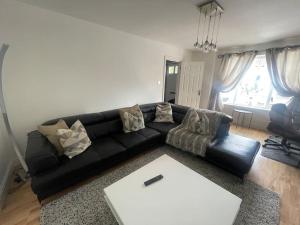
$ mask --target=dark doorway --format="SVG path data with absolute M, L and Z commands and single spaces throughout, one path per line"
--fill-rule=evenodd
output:
M 178 76 L 180 72 L 180 62 L 171 61 L 167 60 L 166 63 L 165 85 L 164 97 L 164 101 L 166 102 L 175 103 L 176 94 L 177 80 Z

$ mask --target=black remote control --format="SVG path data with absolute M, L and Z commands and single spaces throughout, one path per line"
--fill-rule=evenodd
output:
M 148 180 L 144 182 L 144 185 L 147 186 L 162 179 L 163 177 L 161 174 Z

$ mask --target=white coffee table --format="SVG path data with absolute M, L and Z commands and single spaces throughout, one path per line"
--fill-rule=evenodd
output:
M 237 215 L 242 200 L 199 174 L 173 159 L 167 155 L 164 155 L 141 168 L 104 189 L 105 194 L 105 198 L 115 217 L 120 225 L 232 225 Z M 163 179 L 147 187 L 143 186 L 145 181 L 160 174 L 163 174 Z

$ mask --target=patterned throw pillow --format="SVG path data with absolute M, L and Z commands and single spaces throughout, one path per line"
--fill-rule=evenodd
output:
M 64 154 L 70 158 L 70 159 L 75 156 L 78 155 L 86 150 L 91 144 L 91 142 L 84 127 L 81 122 L 78 119 L 72 126 L 70 129 L 58 129 L 57 132 L 58 137 L 59 135 L 59 140 L 61 144 L 64 149 Z
M 120 109 L 119 111 L 120 115 L 123 125 L 123 131 L 126 133 L 139 130 L 145 128 L 143 114 L 138 105 L 134 105 L 136 106 Z
M 56 124 L 52 125 L 44 125 L 38 126 L 38 131 L 45 136 L 46 136 L 50 143 L 54 145 L 57 150 L 59 155 L 62 155 L 64 151 L 64 150 L 59 141 L 59 137 L 57 135 L 57 130 L 60 129 L 69 129 L 69 128 L 65 122 L 64 120 L 59 120 Z
M 172 114 L 172 108 L 170 104 L 169 103 L 166 103 L 162 104 L 158 104 L 156 108 L 155 120 L 152 122 L 167 122 L 174 123 L 173 117 Z
M 190 113 L 188 121 L 188 129 L 192 132 L 194 133 L 198 133 L 202 135 L 208 135 L 209 133 L 209 120 L 206 114 L 201 112 L 200 117 L 196 110 L 191 110 Z

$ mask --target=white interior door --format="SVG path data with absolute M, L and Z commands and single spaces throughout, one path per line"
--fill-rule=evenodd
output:
M 204 63 L 202 62 L 183 62 L 181 68 L 180 80 L 179 87 L 178 100 L 178 104 L 195 108 L 199 108 L 200 104 L 201 94 L 203 75 L 204 67 Z

